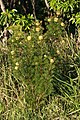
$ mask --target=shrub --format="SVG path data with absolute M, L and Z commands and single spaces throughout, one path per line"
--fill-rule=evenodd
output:
M 36 32 L 36 30 L 34 27 L 30 33 L 26 33 L 22 31 L 22 27 L 17 25 L 18 26 L 12 26 L 7 29 L 12 30 L 12 36 L 8 39 L 8 43 L 7 47 L 6 56 L 3 55 L 5 54 L 3 53 L 2 59 L 3 57 L 7 60 L 4 62 L 6 63 L 2 62 L 2 74 L 4 73 L 3 77 L 1 78 L 3 79 L 1 83 L 2 85 L 2 89 L 6 89 L 3 93 L 5 92 L 5 94 L 2 99 L 6 99 L 4 100 L 6 101 L 2 100 L 4 107 L 4 112 L 7 112 L 5 116 L 12 114 L 13 110 L 10 114 L 6 109 L 12 109 L 12 107 L 11 107 L 12 105 L 14 110 L 15 109 L 18 109 L 17 108 L 14 108 L 15 107 L 17 106 L 21 108 L 20 109 L 19 111 L 23 108 L 21 107 L 25 108 L 22 110 L 26 110 L 26 111 L 30 109 L 30 111 L 34 111 L 36 115 L 37 113 L 35 112 L 40 112 L 37 110 L 41 109 L 41 105 L 42 107 L 47 101 L 47 95 L 48 97 L 51 93 L 53 88 L 52 87 L 52 82 L 51 84 L 52 79 L 50 73 L 51 69 L 50 56 L 49 57 L 46 55 L 49 55 L 48 51 L 48 47 L 44 40 L 44 37 L 41 32 Z M 14 116 L 16 117 L 16 113 L 14 113 L 15 114 Z M 10 120 L 12 117 L 11 115 Z M 16 103 L 16 106 L 15 105 Z M 32 112 L 31 113 L 32 115 Z
M 44 35 L 43 33 L 43 29 L 41 26 L 41 22 L 37 21 L 36 22 L 34 26 L 27 32 L 24 32 L 22 26 L 20 25 L 13 25 L 7 28 L 10 32 L 11 30 L 11 34 L 7 42 L 7 47 L 4 48 L 2 45 L 0 50 L 1 62 L 0 60 L 1 64 L 0 63 L 1 71 L 1 80 L 0 85 L 1 83 L 0 92 L 1 99 L 0 102 L 0 119 L 9 119 L 18 120 L 22 119 L 24 120 L 29 119 L 33 120 L 42 119 L 50 119 L 52 120 L 57 118 L 60 119 L 73 119 L 75 112 L 78 117 L 76 118 L 79 118 L 79 107 L 80 102 L 79 95 L 79 89 L 80 67 L 80 55 L 79 46 L 76 42 L 76 40 L 72 38 L 74 37 L 69 38 L 66 33 L 65 30 L 65 25 L 62 20 L 61 18 L 55 16 L 50 18 L 49 18 L 47 22 L 46 21 L 47 27 L 47 31 Z M 69 116 L 71 115 L 72 117 Z

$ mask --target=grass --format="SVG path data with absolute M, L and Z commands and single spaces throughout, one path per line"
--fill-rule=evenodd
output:
M 8 79 L 6 80 L 4 75 L 4 84 L 2 78 L 0 84 L 0 119 L 3 120 L 39 120 L 76 120 L 74 119 L 79 120 L 80 118 L 80 98 L 79 85 L 79 81 L 78 81 L 80 77 L 80 70 L 78 67 L 77 69 L 78 75 L 76 79 L 71 79 L 70 77 L 70 81 L 71 83 L 64 82 L 64 81 L 54 76 L 55 79 L 58 84 L 58 85 L 55 86 L 59 88 L 58 89 L 59 91 L 57 91 L 47 98 L 45 97 L 44 99 L 43 95 L 39 95 L 39 98 L 36 98 L 36 96 L 30 93 L 29 92 L 28 86 L 23 82 L 20 82 L 16 79 L 14 84 L 14 82 L 10 75 L 10 71 L 9 74 Z M 32 98 L 29 99 L 30 96 L 27 97 L 29 98 L 26 98 L 28 93 L 28 95 L 30 94 Z M 16 88 L 15 84 L 16 83 L 18 84 Z M 31 100 L 30 102 L 26 100 Z M 60 91 L 60 95 L 59 94 Z M 39 100 L 40 98 L 40 102 Z M 5 76 L 5 73 L 4 74 Z

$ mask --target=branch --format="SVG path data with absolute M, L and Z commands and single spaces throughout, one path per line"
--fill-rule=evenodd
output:
M 31 0 L 33 9 L 33 14 L 36 21 L 36 17 L 35 6 L 35 0 Z
M 5 7 L 2 0 L 0 0 L 0 6 L 2 11 L 5 12 L 5 10 L 6 12 Z
M 48 10 L 50 10 L 50 7 L 47 0 L 45 0 L 45 3 Z
M 3 36 L 4 36 L 2 40 L 3 46 L 3 47 L 7 47 L 7 32 L 6 28 L 4 28 L 4 32 Z M 5 6 L 2 0 L 0 0 L 0 5 L 2 12 L 6 12 Z M 8 25 L 8 24 L 7 23 L 7 25 Z

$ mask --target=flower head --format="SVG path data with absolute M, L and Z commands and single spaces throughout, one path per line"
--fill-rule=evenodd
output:
M 19 40 L 19 37 L 16 37 L 16 40 Z
M 14 55 L 14 51 L 11 51 L 11 55 Z
M 39 40 L 42 40 L 43 38 L 43 36 L 41 34 L 39 37 Z
M 13 38 L 12 41 L 13 42 L 14 42 Z
M 14 64 L 17 66 L 19 66 L 19 63 L 17 62 Z
M 36 26 L 39 26 L 41 24 L 38 22 L 36 22 Z
M 58 53 L 56 54 L 60 54 L 60 51 L 59 50 L 55 51 Z
M 29 36 L 28 35 L 27 40 L 31 40 L 31 36 Z
M 54 59 L 51 58 L 50 61 L 50 63 L 54 63 Z
M 15 70 L 18 70 L 18 66 L 15 66 Z
M 44 57 L 46 58 L 47 56 L 45 53 Z
M 51 22 L 51 18 L 50 19 L 49 17 L 48 22 Z
M 37 26 L 36 31 L 39 32 L 40 30 L 39 26 L 38 28 Z
M 54 19 L 54 22 L 57 22 L 58 20 L 58 18 L 56 16 Z
M 61 21 L 61 26 L 65 26 L 66 25 L 62 22 Z
M 60 11 L 58 11 L 56 13 L 58 17 L 60 15 Z

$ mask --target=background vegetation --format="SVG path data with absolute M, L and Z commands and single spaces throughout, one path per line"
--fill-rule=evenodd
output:
M 0 7 L 1 5 L 0 14 L 0 120 L 58 120 L 80 120 L 80 2 L 77 0 L 68 1 L 70 0 L 44 0 L 28 0 L 30 1 L 24 0 L 4 0 L 0 0 Z

